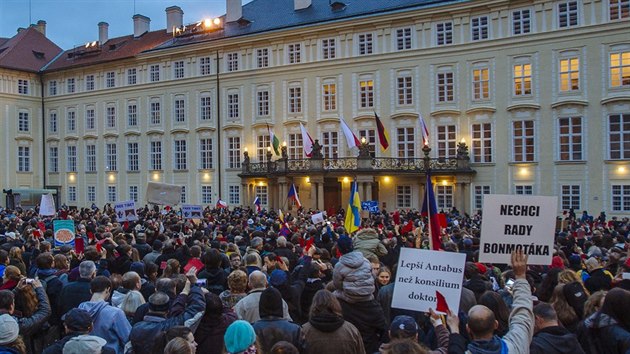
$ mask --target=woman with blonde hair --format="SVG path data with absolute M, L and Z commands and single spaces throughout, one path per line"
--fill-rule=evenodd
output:
M 584 308 L 584 319 L 589 317 L 600 309 L 603 304 L 607 291 L 601 290 L 590 295 L 585 303 Z
M 9 254 L 10 262 L 9 264 L 14 266 L 18 268 L 19 269 L 22 276 L 26 276 L 27 275 L 26 266 L 23 260 L 22 254 L 23 252 L 21 247 L 12 247 L 10 250 Z
M 583 310 L 578 313 L 575 308 L 575 304 L 569 303 L 568 298 L 575 295 L 571 294 L 574 289 L 572 289 L 572 285 L 576 285 L 580 283 L 572 283 L 570 284 L 560 284 L 555 287 L 550 300 L 550 303 L 556 311 L 558 316 L 558 319 L 566 329 L 573 333 L 577 332 L 577 327 L 581 320 L 581 315 Z M 582 292 L 579 298 L 586 299 L 586 294 Z M 583 309 L 583 302 L 582 307 Z
M 139 291 L 133 290 L 127 293 L 124 297 L 119 307 L 125 314 L 131 325 L 133 325 L 133 319 L 136 311 L 139 307 L 145 303 L 145 300 L 142 294 Z
M 227 278 L 228 290 L 225 290 L 219 294 L 219 297 L 225 306 L 229 308 L 233 309 L 237 302 L 246 296 L 247 296 L 247 290 L 248 278 L 246 273 L 240 270 L 236 270 L 231 272 Z

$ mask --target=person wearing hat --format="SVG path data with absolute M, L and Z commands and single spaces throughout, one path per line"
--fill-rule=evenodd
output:
M 254 329 L 251 324 L 243 320 L 237 320 L 228 327 L 224 336 L 225 349 L 228 354 L 253 354 L 262 353 L 258 344 L 255 330 Z
M 205 310 L 206 305 L 204 296 L 200 287 L 195 284 L 197 280 L 195 274 L 196 269 L 192 268 L 187 274 L 188 278 L 186 284 L 180 295 L 173 305 L 173 307 L 178 306 L 182 308 L 178 315 L 167 318 L 170 308 L 170 297 L 165 293 L 161 292 L 157 292 L 149 297 L 149 311 L 142 321 L 135 323 L 130 333 L 129 337 L 134 353 L 150 353 L 158 337 L 163 332 L 171 328 L 184 325 L 186 321 L 193 319 L 198 314 Z
M 419 328 L 417 322 L 411 316 L 403 315 L 398 315 L 392 321 L 389 330 L 389 336 L 392 341 L 388 344 L 381 345 L 380 352 L 386 352 L 391 347 L 392 343 L 404 341 L 418 342 L 418 334 Z M 449 341 L 449 334 L 448 330 L 442 322 L 441 317 L 430 308 L 429 318 L 434 328 L 437 341 L 437 350 L 427 350 L 427 354 L 439 354 L 447 352 Z
M 74 308 L 67 312 L 62 318 L 64 325 L 66 336 L 61 339 L 50 346 L 43 351 L 42 354 L 61 354 L 65 352 L 65 344 L 75 337 L 82 336 L 86 336 L 91 332 L 93 327 L 92 322 L 92 318 L 88 312 L 82 309 Z M 111 348 L 103 347 L 106 342 L 105 340 L 99 337 L 93 336 L 95 338 L 99 338 L 102 342 L 100 350 L 102 350 L 97 353 L 110 354 L 116 353 Z M 85 345 L 90 340 L 86 340 L 83 337 L 81 341 Z M 76 343 L 70 346 L 78 346 L 80 343 Z
M 299 325 L 283 318 L 282 296 L 277 289 L 270 287 L 263 291 L 260 298 L 260 315 L 261 319 L 255 322 L 253 326 L 262 349 L 265 353 L 269 352 L 274 344 L 282 340 L 290 342 L 298 348 L 303 348 L 301 328 Z
M 91 316 L 93 323 L 93 328 L 90 334 L 105 339 L 107 342 L 106 346 L 118 354 L 124 353 L 124 346 L 128 341 L 131 328 L 125 314 L 121 309 L 112 306 L 107 302 L 110 297 L 112 284 L 108 278 L 103 276 L 97 276 L 91 281 L 90 286 L 92 296 L 90 300 L 80 304 L 79 308 L 87 311 Z
M 0 316 L 0 353 L 22 354 L 26 354 L 26 348 L 23 340 L 19 335 L 19 326 L 17 322 L 10 314 L 4 314 Z
M 68 340 L 64 346 L 62 353 L 65 354 L 96 354 L 107 353 L 102 349 L 108 349 L 104 346 L 108 343 L 105 340 L 99 337 L 91 335 L 80 335 L 72 338 Z
M 613 277 L 610 273 L 603 268 L 598 259 L 594 257 L 590 257 L 585 262 L 589 277 L 584 281 L 584 285 L 591 294 L 596 292 L 600 290 L 610 290 Z
M 146 234 L 143 232 L 139 232 L 135 238 L 136 239 L 136 243 L 132 245 L 132 247 L 138 250 L 139 255 L 140 259 L 144 258 L 147 254 L 151 253 L 152 249 L 150 245 L 146 243 Z M 142 225 L 137 225 L 140 226 Z

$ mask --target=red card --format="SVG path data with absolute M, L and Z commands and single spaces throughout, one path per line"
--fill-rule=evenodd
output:
M 305 251 L 307 251 L 307 253 L 312 246 L 313 246 L 314 242 L 314 238 L 311 237 L 306 243 L 305 247 Z
M 77 254 L 80 254 L 84 252 L 85 245 L 84 243 L 84 239 L 81 237 L 77 238 L 75 238 L 75 250 Z
M 162 261 L 160 265 L 160 269 L 162 270 L 166 269 L 167 265 L 167 262 L 166 261 Z
M 196 267 L 197 271 L 197 273 L 204 269 L 204 265 L 199 259 L 195 258 L 193 258 L 186 264 L 183 270 L 185 275 L 193 266 Z M 165 266 L 166 266 L 166 262 L 163 262 Z M 163 269 L 166 267 L 162 268 Z

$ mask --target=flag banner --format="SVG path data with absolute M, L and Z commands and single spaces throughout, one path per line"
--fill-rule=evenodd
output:
M 181 202 L 181 198 L 182 186 L 164 183 L 152 182 L 148 182 L 146 196 L 147 194 L 147 202 L 152 204 L 163 205 L 177 205 Z
M 187 219 L 201 219 L 203 215 L 203 209 L 201 205 L 189 205 L 185 204 L 181 206 L 182 216 Z
M 312 156 L 313 144 L 313 140 L 302 123 L 300 121 L 300 126 L 303 144 L 303 150 L 304 154 L 307 158 Z
M 429 130 L 427 125 L 422 116 L 420 115 L 419 117 L 421 126 L 421 130 L 423 139 L 423 143 L 424 145 L 428 145 L 429 143 Z
M 129 201 L 115 202 L 114 207 L 118 222 L 137 221 L 138 217 L 136 213 L 135 203 L 133 200 Z
M 499 195 L 485 194 L 483 201 L 483 216 L 480 239 L 479 262 L 510 264 L 511 254 L 514 250 L 522 249 L 524 253 L 529 255 L 528 264 L 533 265 L 551 265 L 554 249 L 554 241 L 558 198 L 553 196 Z
M 425 195 L 423 201 L 423 206 L 421 212 L 421 216 L 427 216 L 429 221 L 429 228 L 431 249 L 438 250 L 441 248 L 441 240 L 440 235 L 441 229 L 440 222 L 440 218 L 437 211 L 437 207 L 430 173 L 427 172 L 425 188 Z
M 302 206 L 300 201 L 299 198 L 297 190 L 295 186 L 295 184 L 292 184 L 289 190 L 287 198 L 290 200 L 294 200 L 298 208 L 299 208 Z
M 445 252 L 408 248 L 401 248 L 393 294 L 391 307 L 416 311 L 428 312 L 430 308 L 438 313 L 445 314 L 450 310 L 453 314 L 458 314 L 466 259 L 466 255 L 462 253 Z
M 73 220 L 53 220 L 54 242 L 54 247 L 60 247 L 66 245 L 75 246 L 75 226 Z
M 275 135 L 273 130 L 270 128 L 268 124 L 267 123 L 267 127 L 270 137 L 270 139 L 271 145 L 276 156 L 279 156 L 280 154 L 280 142 L 276 135 Z
M 383 124 L 377 114 L 374 112 L 376 123 L 378 136 L 382 151 L 386 151 L 388 149 L 389 145 L 389 136 Z
M 216 204 L 216 208 L 228 208 L 228 206 L 227 202 L 223 201 L 224 200 L 219 199 Z
M 54 216 L 56 212 L 55 207 L 54 199 L 52 194 L 43 194 L 41 197 L 40 207 L 39 210 L 39 214 L 43 216 Z
M 360 142 L 359 140 L 349 127 L 344 120 L 344 119 L 340 118 L 340 123 L 342 130 L 347 142 L 349 150 L 355 147 L 359 148 L 358 147 L 360 146 Z
M 358 193 L 358 185 L 355 179 L 351 186 L 350 197 L 347 208 L 345 218 L 344 226 L 348 234 L 350 234 L 355 231 L 358 230 L 361 225 L 361 218 L 360 214 L 361 206 L 361 202 Z
M 261 207 L 261 201 L 260 197 L 256 196 L 255 201 L 254 199 L 254 204 L 257 212 L 261 212 L 262 208 Z

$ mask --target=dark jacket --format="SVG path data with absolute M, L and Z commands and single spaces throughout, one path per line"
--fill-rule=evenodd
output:
M 4 346 L 0 346 L 0 354 L 19 354 L 21 353 L 17 350 L 16 349 Z
M 61 315 L 58 311 L 58 305 L 60 296 L 63 286 L 62 282 L 54 273 L 54 269 L 49 269 L 51 270 L 40 271 L 39 270 L 37 274 L 43 285 L 52 311 L 49 321 L 50 325 L 57 325 L 61 324 Z
M 353 354 L 362 354 L 366 353 L 361 335 L 357 328 L 349 322 L 336 315 L 330 314 L 326 315 L 318 315 L 311 318 L 303 327 L 303 331 L 305 339 L 305 348 L 302 354 L 336 353 Z
M 576 336 L 563 327 L 557 326 L 547 327 L 535 334 L 530 345 L 530 354 L 584 354 L 583 350 L 579 344 Z
M 215 294 L 218 295 L 222 292 L 227 289 L 227 276 L 223 269 L 219 268 L 211 269 L 206 268 L 200 272 L 199 271 L 198 278 L 201 279 L 206 279 L 206 289 Z
M 301 350 L 303 346 L 301 330 L 300 326 L 283 318 L 283 311 L 282 298 L 278 290 L 274 288 L 268 288 L 261 294 L 259 306 L 260 315 L 261 319 L 255 322 L 253 325 L 255 331 L 263 353 L 270 353 L 273 345 L 280 341 L 286 341 L 293 344 L 297 348 Z
M 476 340 L 467 344 L 467 340 L 459 333 L 452 333 L 449 338 L 448 354 L 461 354 L 465 353 L 478 354 L 508 354 L 508 349 L 506 343 L 497 336 L 493 336 L 491 340 Z
M 218 318 L 204 315 L 201 319 L 198 327 L 194 334 L 195 340 L 198 344 L 197 353 L 214 354 L 223 354 L 224 339 L 224 335 L 229 325 L 238 319 L 235 313 L 229 308 L 225 307 L 223 310 L 223 314 Z
M 274 251 L 277 256 L 287 258 L 289 261 L 289 270 L 290 270 L 294 269 L 297 264 L 298 258 L 295 253 L 286 247 L 279 247 L 274 250 Z
M 187 297 L 185 311 L 178 315 L 170 318 L 160 317 L 151 313 L 144 317 L 144 320 L 134 324 L 129 337 L 131 342 L 134 353 L 143 354 L 151 353 L 153 349 L 154 344 L 164 331 L 176 326 L 180 326 L 184 325 L 185 321 L 192 319 L 198 313 L 204 311 L 205 307 L 205 301 L 201 289 L 196 286 L 192 286 L 190 293 Z
M 37 308 L 35 312 L 31 317 L 20 317 L 22 318 L 15 317 L 16 321 L 18 322 L 20 335 L 24 337 L 31 336 L 35 334 L 47 320 L 51 314 L 51 308 L 46 295 L 44 289 L 40 287 L 35 289 L 35 291 L 38 302 Z
M 349 303 L 342 299 L 338 299 L 342 308 L 343 318 L 354 325 L 358 329 L 361 334 L 366 352 L 371 353 L 378 351 L 380 345 L 385 338 L 386 334 L 387 328 L 383 311 L 379 303 L 375 300 Z
M 583 282 L 586 288 L 591 294 L 600 290 L 610 290 L 612 281 L 611 277 L 606 274 L 603 268 L 596 269 L 589 273 L 590 277 Z
M 73 338 L 85 334 L 83 333 L 74 332 L 67 335 L 54 343 L 44 350 L 41 354 L 63 354 L 63 348 L 67 341 Z M 104 346 L 101 350 L 101 354 L 115 354 L 115 351 L 110 348 Z
M 123 254 L 115 259 L 111 264 L 111 271 L 114 273 L 120 274 L 122 275 L 130 270 L 131 264 L 133 263 L 131 259 L 127 254 Z
M 138 242 L 134 245 L 132 247 L 138 250 L 139 255 L 140 259 L 143 259 L 144 257 L 145 256 L 151 252 L 152 252 L 152 247 L 145 242 L 143 241 L 136 241 Z
M 587 354 L 625 354 L 630 353 L 630 333 L 618 324 L 616 320 L 607 315 L 598 312 L 587 318 L 581 325 L 578 330 L 578 339 L 582 347 Z
M 78 307 L 82 302 L 89 301 L 91 297 L 90 285 L 91 279 L 79 278 L 76 282 L 71 282 L 62 289 L 59 300 L 58 309 L 59 314 L 63 316 L 67 312 L 71 309 Z

